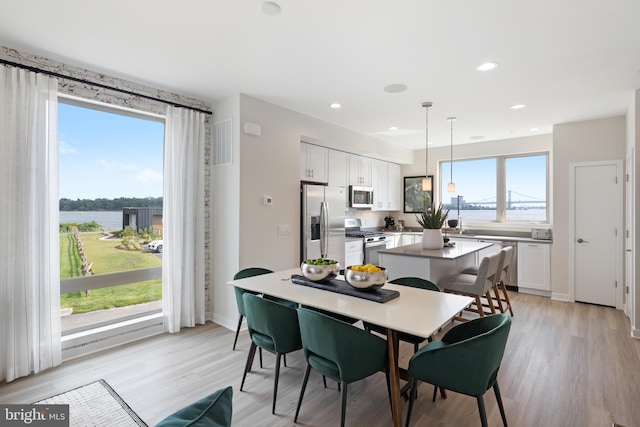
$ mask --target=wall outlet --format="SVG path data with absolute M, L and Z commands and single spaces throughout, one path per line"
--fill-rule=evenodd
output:
M 284 225 L 278 225 L 277 235 L 289 235 L 291 232 L 291 226 L 290 224 L 286 224 Z

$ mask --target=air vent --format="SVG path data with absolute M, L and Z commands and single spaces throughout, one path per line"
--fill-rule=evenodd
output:
M 213 140 L 214 144 L 213 165 L 228 165 L 232 163 L 233 138 L 232 133 L 232 120 L 227 120 L 222 122 L 216 123 L 213 126 Z

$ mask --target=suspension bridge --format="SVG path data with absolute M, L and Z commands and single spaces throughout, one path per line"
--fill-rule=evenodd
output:
M 516 191 L 509 190 L 507 193 L 506 209 L 511 209 L 517 205 L 525 205 L 529 204 L 544 205 L 547 203 L 546 199 L 531 196 L 516 192 Z M 495 206 L 497 202 L 495 196 L 490 198 L 484 199 L 477 201 L 465 201 L 464 199 L 462 205 L 469 206 L 469 205 L 482 206 L 486 206 L 488 207 L 493 205 Z M 519 199 L 514 199 L 514 195 L 518 198 Z

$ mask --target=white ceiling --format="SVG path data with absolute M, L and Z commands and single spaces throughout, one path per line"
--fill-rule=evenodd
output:
M 261 13 L 261 0 L 112 0 L 105 2 L 78 0 L 3 0 L 0 10 L 0 44 L 209 101 L 243 93 L 412 149 L 425 148 L 425 112 L 422 101 L 433 101 L 429 114 L 429 139 L 436 145 L 450 144 L 449 116 L 459 117 L 453 128 L 455 144 L 551 133 L 553 124 L 625 114 L 633 90 L 640 89 L 640 0 L 402 0 L 396 2 L 377 0 L 277 0 L 282 12 L 274 17 Z M 384 93 L 384 86 L 396 83 L 408 85 L 404 93 Z M 479 72 L 474 69 L 487 60 L 501 65 L 493 71 Z M 344 106 L 337 111 L 327 106 L 336 101 Z M 527 104 L 525 109 L 511 110 L 512 104 Z

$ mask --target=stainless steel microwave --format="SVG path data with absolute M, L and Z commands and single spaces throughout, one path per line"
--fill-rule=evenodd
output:
M 355 208 L 362 208 L 369 209 L 373 208 L 373 188 L 369 187 L 355 186 L 351 185 L 353 186 L 349 186 L 349 195 L 350 207 Z

